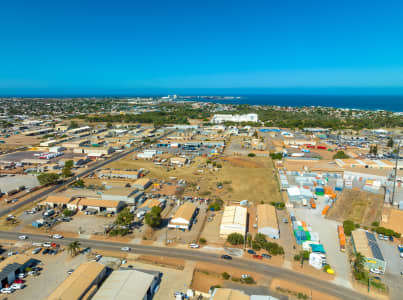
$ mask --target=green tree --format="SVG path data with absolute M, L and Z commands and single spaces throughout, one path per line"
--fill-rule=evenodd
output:
M 56 183 L 59 179 L 60 175 L 55 173 L 41 173 L 41 174 L 37 176 L 37 178 L 40 184 L 43 185 L 48 185 Z
M 153 228 L 159 227 L 161 225 L 162 221 L 161 214 L 162 208 L 158 206 L 155 206 L 151 209 L 152 210 L 145 215 L 145 220 L 146 224 L 147 224 Z
M 345 235 L 347 236 L 351 236 L 351 232 L 355 229 L 355 225 L 353 221 L 349 220 L 345 220 L 343 223 L 343 227 Z
M 394 142 L 392 138 L 390 137 L 388 140 L 387 145 L 388 147 L 392 148 L 394 146 Z
M 71 242 L 68 246 L 68 254 L 69 252 L 71 256 L 75 256 L 79 253 L 80 249 L 80 243 L 77 241 L 73 241 L 75 242 Z
M 127 226 L 131 224 L 133 222 L 134 218 L 134 214 L 131 213 L 129 209 L 129 208 L 126 207 L 120 212 L 116 218 L 115 224 Z
M 228 235 L 227 240 L 231 245 L 239 245 L 244 243 L 244 236 L 242 234 L 238 233 L 230 233 L 232 234 Z
M 66 209 L 63 210 L 63 216 L 68 217 L 69 217 L 73 215 L 73 211 L 70 210 L 66 208 Z
M 74 121 L 71 121 L 68 128 L 70 129 L 74 129 L 79 127 L 78 123 Z
M 333 157 L 333 159 L 346 159 L 351 158 L 343 151 L 338 151 Z

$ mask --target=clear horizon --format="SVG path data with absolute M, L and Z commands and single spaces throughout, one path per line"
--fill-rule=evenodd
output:
M 384 3 L 359 0 L 353 2 L 345 0 L 329 3 L 321 1 L 256 1 L 252 6 L 242 1 L 206 1 L 199 3 L 184 1 L 160 1 L 138 2 L 119 0 L 112 2 L 100 0 L 95 7 L 92 1 L 86 0 L 32 2 L 28 0 L 5 2 L 0 13 L 0 25 L 3 29 L 0 53 L 0 95 L 37 95 L 106 94 L 111 95 L 144 93 L 151 94 L 180 93 L 191 90 L 195 93 L 206 91 L 237 92 L 240 88 L 247 94 L 263 93 L 346 94 L 392 94 L 403 95 L 403 2 L 395 0 Z

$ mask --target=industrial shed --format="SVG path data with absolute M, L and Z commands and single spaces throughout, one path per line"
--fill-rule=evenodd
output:
M 220 227 L 220 236 L 225 238 L 232 233 L 239 233 L 243 235 L 247 234 L 246 233 L 247 219 L 247 208 L 239 206 L 226 206 L 223 213 L 222 221 Z
M 152 183 L 150 179 L 146 178 L 143 177 L 135 181 L 131 186 L 140 190 L 144 190 L 148 188 Z
M 386 267 L 386 263 L 377 242 L 374 234 L 363 230 L 357 230 L 352 232 L 351 239 L 353 247 L 355 253 L 361 253 L 365 259 L 364 266 L 369 269 L 376 268 L 380 270 L 385 271 Z
M 23 273 L 26 268 L 34 265 L 36 261 L 32 258 L 24 254 L 18 254 L 9 257 L 4 260 L 0 263 L 0 288 L 3 288 L 13 283 L 19 273 Z
M 118 270 L 113 272 L 105 281 L 92 299 L 97 300 L 124 300 L 128 299 L 133 300 L 151 300 L 158 285 L 160 280 L 159 274 L 154 274 L 154 275 L 136 270 Z
M 180 206 L 173 217 L 171 219 L 168 225 L 168 228 L 173 228 L 185 230 L 189 230 L 196 214 L 196 205 L 192 203 L 188 202 L 186 202 L 186 203 Z
M 106 275 L 106 268 L 104 265 L 97 262 L 88 262 L 82 264 L 70 275 L 48 296 L 47 300 L 67 300 L 90 299 L 95 293 L 98 287 Z
M 76 206 L 79 210 L 89 210 L 87 209 L 98 211 L 96 212 L 101 212 L 118 213 L 125 206 L 124 202 L 120 201 L 112 200 L 105 200 L 93 198 L 81 198 L 74 201 L 73 201 Z
M 277 216 L 275 207 L 271 205 L 267 204 L 257 205 L 257 222 L 258 232 L 263 234 L 273 239 L 279 239 L 280 237 L 280 232 L 278 224 Z

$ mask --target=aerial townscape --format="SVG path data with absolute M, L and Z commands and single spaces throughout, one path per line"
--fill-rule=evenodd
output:
M 0 300 L 403 300 L 403 1 L 235 0 L 186 1 L 182 0 L 71 0 L 1 1 L 0 15 Z
M 1 99 L 0 168 L 0 199 L 1 291 L 10 299 L 292 299 L 365 299 L 370 296 L 382 298 L 399 296 L 403 271 L 403 159 L 403 118 L 396 112 L 316 107 L 290 107 L 239 105 L 191 100 L 184 96 L 171 95 L 167 97 L 61 98 L 33 98 L 5 97 Z

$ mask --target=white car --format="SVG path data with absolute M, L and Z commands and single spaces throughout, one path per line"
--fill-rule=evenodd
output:
M 14 289 L 12 288 L 2 288 L 0 291 L 0 293 L 6 294 L 10 294 L 14 292 Z
M 249 278 L 251 276 L 247 274 L 242 274 L 241 277 L 243 279 Z
M 102 258 L 102 255 L 96 255 L 95 257 L 95 261 L 99 262 L 98 261 Z
M 56 239 L 62 239 L 63 237 L 63 236 L 58 234 L 54 234 L 52 237 Z
M 132 250 L 131 249 L 130 247 L 122 247 L 121 250 L 122 251 L 128 252 Z
M 26 274 L 24 273 L 19 273 L 18 276 L 19 279 L 22 279 L 26 277 Z
M 384 273 L 382 271 L 376 268 L 372 268 L 371 267 L 370 272 L 376 274 L 381 275 Z
M 20 241 L 21 240 L 25 240 L 28 239 L 28 236 L 24 235 L 23 235 L 19 236 Z
M 197 244 L 192 243 L 191 245 L 190 243 L 190 248 L 195 248 L 196 249 L 201 247 Z
M 22 289 L 26 286 L 25 285 L 21 283 L 13 283 L 10 288 L 15 290 Z
M 51 247 L 51 242 L 45 242 L 43 245 L 43 247 Z

